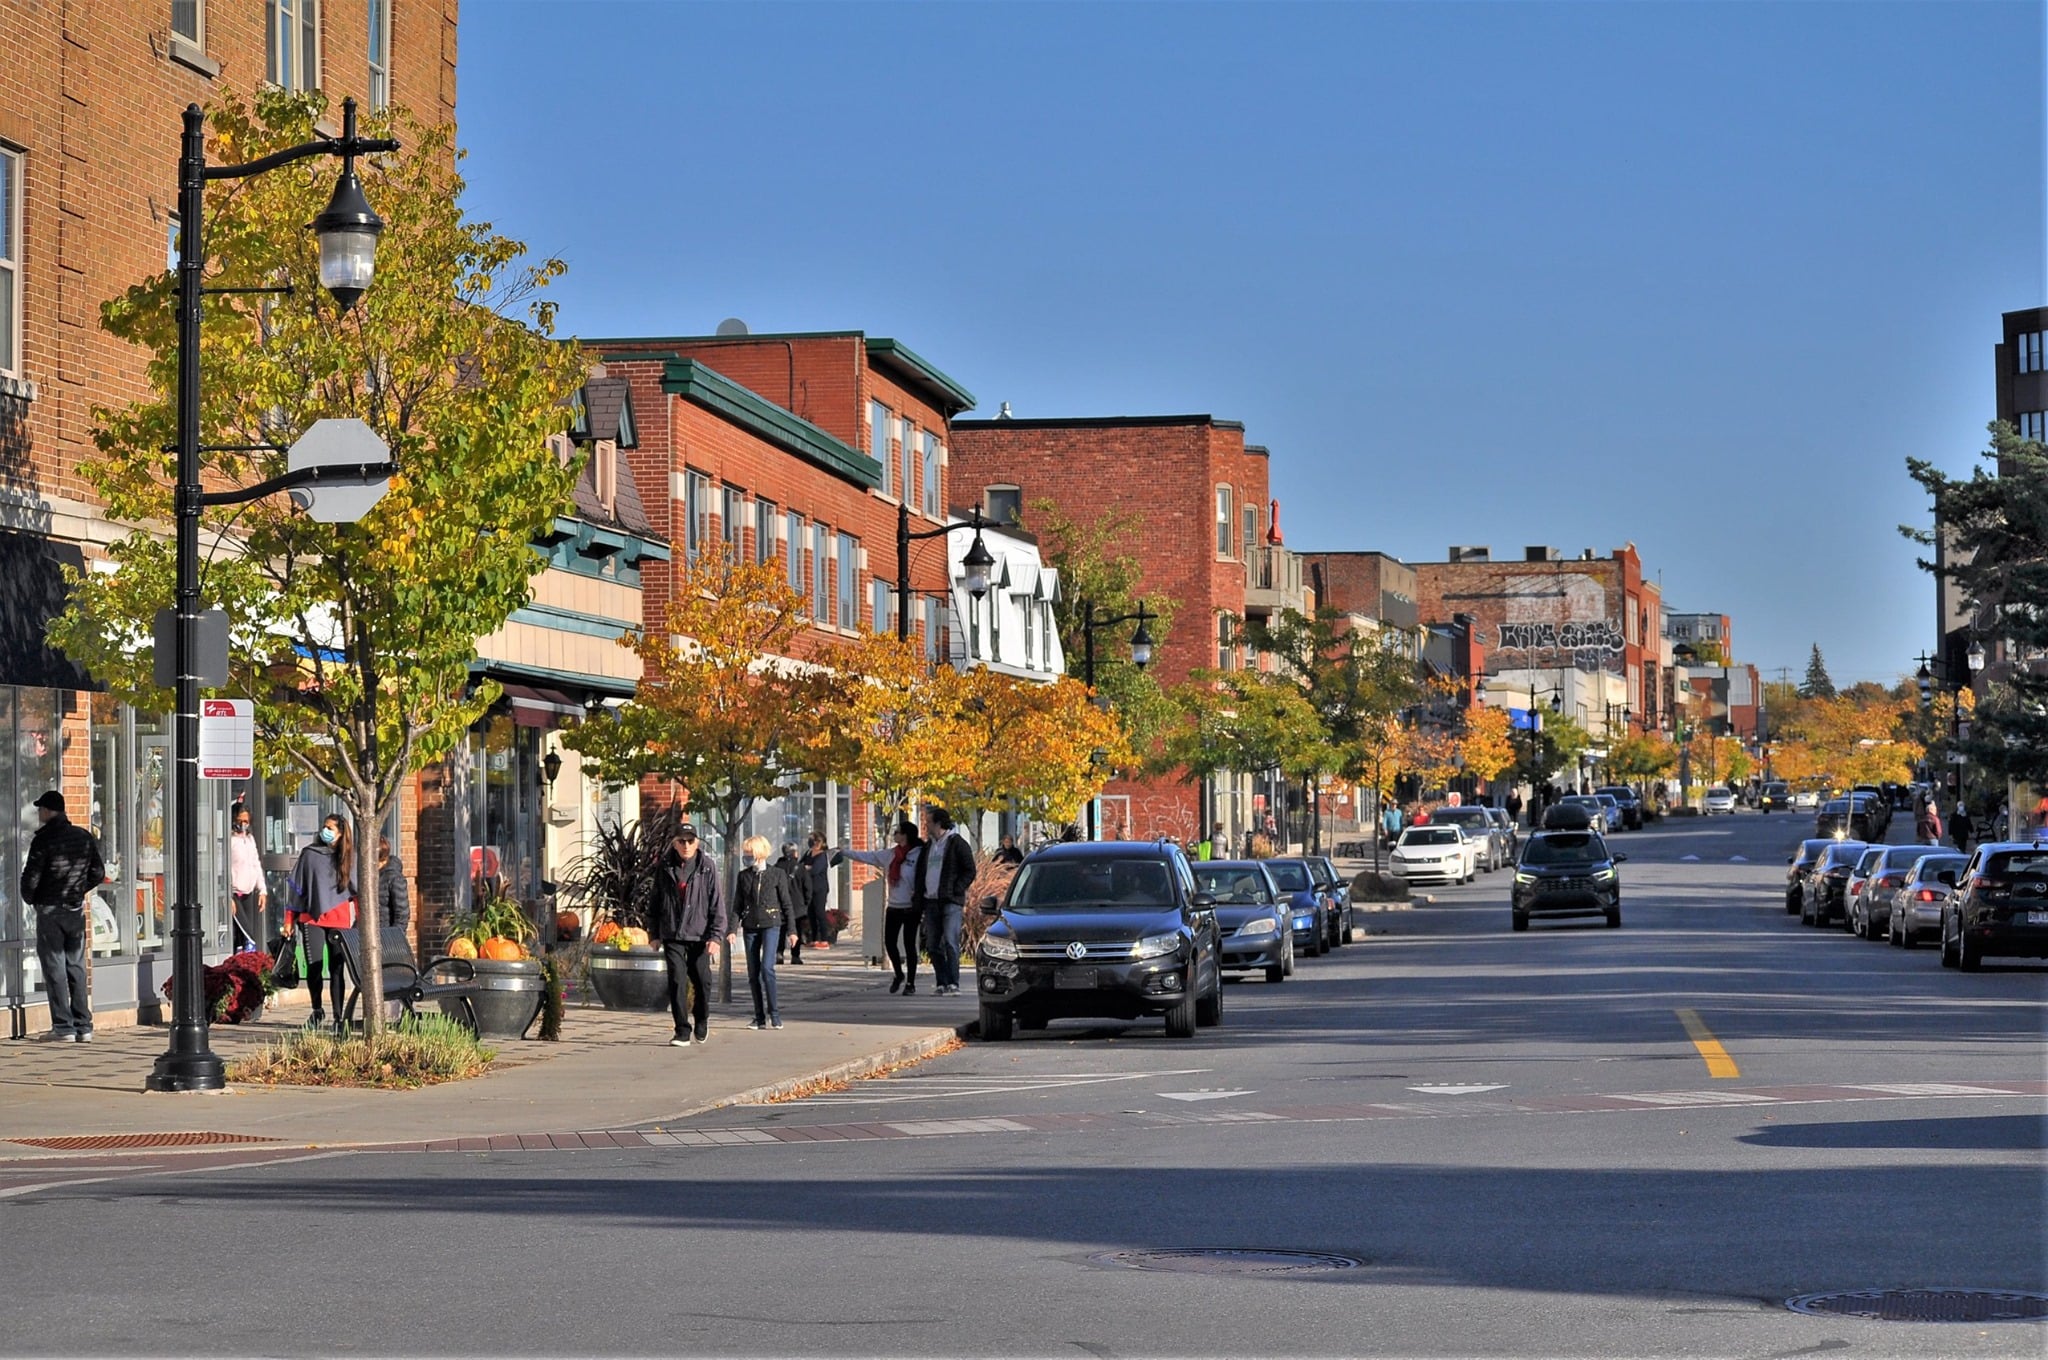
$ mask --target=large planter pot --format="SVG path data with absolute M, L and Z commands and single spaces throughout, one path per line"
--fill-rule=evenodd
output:
M 609 1009 L 632 1011 L 659 1012 L 668 1010 L 668 976 L 664 955 L 658 952 L 634 953 L 597 949 L 588 955 L 589 974 L 593 990 L 602 1004 Z
M 513 1039 L 521 1037 L 539 1013 L 544 997 L 541 964 L 535 960 L 496 960 L 478 959 L 473 961 L 479 991 L 471 1000 L 477 1017 L 479 1034 L 486 1038 Z M 460 1014 L 460 1001 L 444 999 L 439 1003 L 444 1014 Z

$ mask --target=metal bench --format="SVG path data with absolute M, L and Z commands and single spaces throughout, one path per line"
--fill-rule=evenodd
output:
M 385 1000 L 398 1002 L 402 1009 L 400 1024 L 417 1019 L 417 1008 L 424 1002 L 455 1002 L 453 1017 L 473 1033 L 478 1032 L 478 1020 L 473 1000 L 482 990 L 470 960 L 448 957 L 434 959 L 422 967 L 415 963 L 405 927 L 380 927 L 381 971 Z M 329 937 L 341 939 L 350 981 L 350 989 L 341 1019 L 352 1027 L 361 995 L 361 966 L 358 937 L 354 930 L 332 931 Z

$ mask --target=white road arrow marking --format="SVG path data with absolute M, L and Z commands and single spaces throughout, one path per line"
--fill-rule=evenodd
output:
M 1751 862 L 1748 857 L 1740 855 L 1732 855 L 1729 861 L 1731 863 L 1747 863 Z
M 1506 1089 L 1506 1084 L 1427 1084 L 1410 1086 L 1405 1089 L 1420 1093 L 1435 1095 L 1458 1095 L 1482 1093 Z
M 1700 862 L 1700 857 L 1696 854 L 1688 854 L 1680 857 L 1680 862 Z
M 1191 1102 L 1213 1100 L 1253 1094 L 1251 1090 L 1199 1090 L 1188 1092 L 1163 1092 L 1155 1093 L 1165 1098 Z

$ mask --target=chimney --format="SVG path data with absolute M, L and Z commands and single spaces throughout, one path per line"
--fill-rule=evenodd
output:
M 1481 545 L 1452 545 L 1449 549 L 1449 560 L 1453 563 L 1461 563 L 1468 562 L 1481 563 L 1490 561 L 1490 547 Z
M 1010 404 L 1006 401 L 1000 403 L 999 411 L 996 418 L 1000 420 L 1008 420 L 1014 418 Z
M 1524 548 L 1524 562 L 1553 562 L 1560 560 L 1560 553 L 1556 548 L 1542 545 L 1531 545 Z

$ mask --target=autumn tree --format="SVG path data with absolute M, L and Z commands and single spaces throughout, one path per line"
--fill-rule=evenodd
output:
M 1514 766 L 1517 756 L 1511 736 L 1511 718 L 1505 709 L 1481 706 L 1466 710 L 1463 731 L 1458 741 L 1458 750 L 1465 772 L 1482 781 L 1489 783 Z
M 201 512 L 205 598 L 231 620 L 229 694 L 255 702 L 259 765 L 269 774 L 294 773 L 341 797 L 357 830 L 353 875 L 361 918 L 378 920 L 375 834 L 416 768 L 449 752 L 498 695 L 495 685 L 471 685 L 475 645 L 528 600 L 530 579 L 547 565 L 532 541 L 567 506 L 575 470 L 549 450 L 548 437 L 566 428 L 582 365 L 575 348 L 550 339 L 555 308 L 539 294 L 563 269 L 558 261 L 527 262 L 522 245 L 463 215 L 450 131 L 392 112 L 366 118 L 365 136 L 398 135 L 405 149 L 358 163 L 368 196 L 385 216 L 374 286 L 345 311 L 320 288 L 309 221 L 325 207 L 335 172 L 323 157 L 206 187 L 205 276 L 210 295 L 200 354 L 202 474 L 211 487 L 247 485 L 286 471 L 282 450 L 320 418 L 360 417 L 386 442 L 398 470 L 384 498 L 358 524 L 317 524 L 280 496 Z M 136 527 L 107 548 L 116 570 L 75 577 L 67 611 L 51 625 L 50 640 L 130 704 L 162 711 L 174 701 L 152 681 L 151 619 L 174 599 L 175 549 L 159 528 L 172 520 L 178 343 L 175 276 L 167 272 L 139 283 L 101 307 L 102 328 L 145 351 L 150 395 L 125 407 L 95 410 L 95 452 L 80 469 L 114 522 Z M 315 138 L 325 96 L 267 90 L 248 106 L 228 96 L 210 112 L 213 162 L 245 162 Z M 373 1039 L 382 1022 L 380 936 L 362 932 L 364 1024 Z
M 1280 677 L 1255 671 L 1203 671 L 1169 692 L 1178 715 L 1164 742 L 1165 757 L 1191 781 L 1222 773 L 1277 769 L 1290 780 L 1305 780 L 1330 767 L 1329 740 L 1320 716 L 1295 684 Z
M 1631 733 L 1611 745 L 1606 763 L 1614 776 L 1624 782 L 1668 777 L 1677 765 L 1678 751 L 1668 737 L 1661 733 Z

